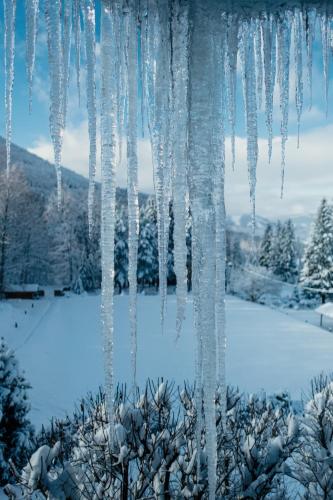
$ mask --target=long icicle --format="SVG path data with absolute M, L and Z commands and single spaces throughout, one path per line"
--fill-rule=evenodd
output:
M 262 104 L 263 80 L 263 68 L 262 45 L 262 35 L 260 23 L 260 19 L 256 19 L 256 23 L 254 35 L 255 37 L 255 63 L 256 69 L 257 87 L 257 91 L 258 109 L 261 110 Z
M 63 0 L 63 29 L 62 44 L 63 58 L 62 65 L 63 63 L 62 76 L 63 81 L 62 84 L 62 119 L 63 121 L 62 128 L 65 129 L 68 103 L 68 96 L 69 76 L 70 64 L 71 44 L 72 22 L 72 0 Z
M 215 231 L 215 257 L 216 261 L 215 300 L 215 320 L 217 355 L 217 382 L 220 395 L 222 422 L 223 428 L 225 431 L 226 415 L 226 384 L 225 365 L 226 343 L 225 320 L 225 293 L 226 233 L 224 190 L 225 158 L 225 129 L 226 107 L 226 76 L 225 72 L 226 48 L 226 15 L 221 18 L 221 34 L 214 44 L 216 52 L 216 67 L 214 84 L 215 88 L 215 94 L 216 108 L 215 117 L 216 123 L 213 129 L 214 177 Z
M 297 147 L 299 147 L 300 125 L 303 106 L 303 60 L 302 56 L 303 44 L 303 30 L 301 13 L 299 9 L 296 9 L 294 16 L 294 46 L 295 68 L 295 100 L 297 116 L 297 127 L 298 131 L 297 136 Z
M 273 125 L 273 103 L 275 79 L 276 53 L 276 30 L 275 21 L 273 17 L 269 15 L 266 15 L 262 22 L 263 42 L 264 70 L 265 92 L 265 102 L 266 124 L 268 135 L 268 156 L 269 162 L 271 161 L 272 151 Z
M 281 199 L 283 196 L 285 164 L 285 152 L 288 135 L 289 96 L 289 78 L 290 56 L 291 24 L 290 13 L 286 11 L 278 26 L 278 70 L 280 93 L 280 105 L 282 118 L 281 119 Z
M 74 34 L 75 54 L 75 58 L 76 80 L 77 88 L 79 104 L 80 106 L 81 94 L 81 86 L 80 77 L 81 67 L 80 69 L 81 61 L 81 31 L 80 10 L 80 6 L 81 0 L 73 0 L 73 20 Z
M 4 0 L 4 18 L 5 24 L 4 37 L 5 59 L 4 57 L 5 65 L 5 102 L 6 124 L 6 168 L 7 178 L 9 177 L 11 160 L 11 150 L 12 128 L 12 100 L 14 77 L 14 67 L 15 45 L 15 30 L 16 8 L 16 0 Z
M 176 293 L 177 297 L 176 330 L 178 339 L 180 335 L 185 313 L 187 289 L 186 244 L 186 209 L 188 148 L 187 144 L 188 130 L 187 98 L 188 80 L 188 67 L 187 63 L 188 57 L 189 28 L 188 21 L 188 1 L 180 4 L 175 4 L 172 21 L 173 45 L 173 66 L 172 70 L 173 80 L 172 130 L 173 156 L 173 188 L 174 236 L 174 264 L 177 283 Z
M 307 62 L 307 76 L 309 92 L 309 110 L 312 106 L 312 75 L 313 71 L 312 67 L 313 59 L 313 45 L 315 37 L 316 17 L 316 12 L 314 9 L 305 10 L 303 17 L 303 23 L 305 26 L 306 46 Z
M 211 79 L 216 67 L 215 53 L 212 49 L 215 39 L 215 32 L 221 18 L 219 1 L 204 3 L 199 0 L 194 0 L 190 5 L 191 40 L 189 57 L 191 61 L 189 84 L 189 174 L 190 204 L 192 215 L 192 268 L 195 329 L 197 349 L 196 370 L 196 385 L 197 425 L 202 423 L 201 413 L 202 407 L 201 398 L 203 394 L 205 434 L 205 450 L 207 458 L 209 493 L 209 499 L 215 499 L 216 489 L 216 475 L 217 451 L 215 397 L 216 393 L 216 345 L 215 312 L 215 214 L 213 197 L 214 185 L 214 171 L 211 133 L 215 123 L 214 116 L 216 112 Z M 200 435 L 201 431 L 200 426 L 197 431 L 198 460 L 200 460 Z M 198 485 L 200 484 L 200 464 L 198 464 Z
M 246 121 L 247 139 L 247 156 L 250 191 L 250 198 L 252 205 L 253 215 L 253 228 L 255 224 L 255 202 L 256 180 L 256 173 L 258 157 L 258 140 L 257 117 L 256 81 L 254 54 L 254 22 L 252 20 L 243 24 L 242 41 L 242 56 L 244 103 Z
M 25 8 L 26 30 L 26 65 L 27 75 L 29 90 L 29 112 L 31 112 L 32 106 L 32 91 L 33 77 L 35 62 L 36 43 L 37 33 L 37 25 L 39 13 L 39 0 L 25 0 Z
M 228 17 L 227 40 L 228 56 L 228 65 L 227 63 L 228 71 L 228 103 L 229 119 L 231 134 L 232 169 L 234 170 L 235 162 L 235 138 L 236 116 L 236 95 L 237 73 L 237 65 L 239 26 L 238 14 L 230 14 Z
M 322 45 L 323 69 L 324 87 L 324 92 L 326 112 L 326 117 L 328 113 L 328 101 L 329 79 L 329 71 L 330 49 L 329 45 L 330 41 L 329 36 L 330 31 L 328 17 L 326 12 L 321 13 L 320 24 Z
M 132 380 L 133 396 L 135 398 L 137 382 L 137 268 L 138 246 L 139 218 L 138 191 L 138 168 L 137 145 L 137 106 L 138 94 L 137 90 L 138 86 L 138 38 L 137 15 L 134 0 L 129 3 L 129 12 L 127 16 L 126 62 L 127 70 L 127 183 L 128 209 L 128 242 L 129 264 L 128 269 L 129 291 L 129 309 L 131 344 L 131 358 Z
M 89 235 L 91 238 L 93 227 L 94 205 L 95 186 L 96 166 L 96 123 L 97 119 L 96 100 L 96 79 L 95 75 L 96 69 L 96 52 L 95 29 L 95 4 L 94 0 L 85 0 L 84 12 L 85 30 L 86 62 L 86 90 L 88 122 L 89 146 L 89 179 L 88 202 L 88 221 Z
M 153 157 L 154 178 L 157 212 L 158 238 L 159 266 L 159 288 L 161 300 L 161 320 L 162 332 L 164 327 L 167 293 L 167 252 L 169 229 L 169 214 L 171 157 L 170 152 L 171 143 L 170 138 L 170 59 L 170 36 L 168 27 L 169 13 L 169 6 L 166 0 L 152 2 L 149 13 L 148 30 L 145 50 L 147 89 L 147 96 L 148 122 L 150 133 Z
M 50 131 L 54 152 L 54 158 L 57 180 L 57 192 L 58 208 L 60 208 L 62 195 L 61 190 L 61 162 L 62 142 L 64 118 L 63 113 L 63 52 L 61 40 L 61 4 L 60 0 L 45 0 L 45 11 L 48 41 L 49 66 L 50 80 L 50 110 L 49 115 Z
M 101 13 L 101 152 L 102 174 L 102 221 L 101 243 L 102 265 L 102 292 L 101 296 L 102 302 L 101 310 L 102 316 L 102 327 L 104 343 L 105 387 L 111 434 L 113 434 L 113 403 L 114 399 L 113 392 L 114 388 L 113 373 L 113 346 L 114 324 L 114 249 L 115 197 L 115 173 L 117 161 L 117 129 L 116 125 L 117 113 L 117 89 L 116 74 L 117 62 L 115 58 L 116 51 L 114 39 L 117 35 L 114 29 L 114 19 L 115 13 L 111 8 L 111 2 L 104 1 Z M 115 2 L 112 6 L 115 10 Z

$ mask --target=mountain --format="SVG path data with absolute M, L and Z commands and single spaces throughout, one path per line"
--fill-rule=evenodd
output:
M 37 194 L 41 194 L 47 199 L 56 189 L 56 177 L 54 165 L 19 146 L 12 144 L 11 154 L 12 164 L 23 171 L 31 187 Z M 85 193 L 88 189 L 88 178 L 76 173 L 68 168 L 62 167 L 62 173 L 63 185 L 72 191 L 77 191 L 79 196 L 82 197 L 82 191 Z M 228 216 L 227 221 L 227 227 L 231 231 L 249 236 L 252 234 L 252 214 L 243 214 L 239 216 Z M 302 242 L 308 238 L 314 215 L 308 215 L 301 215 L 292 217 L 295 228 L 296 234 Z M 256 214 L 256 235 L 261 237 L 268 222 L 276 222 Z M 0 171 L 6 168 L 6 155 L 5 142 L 4 138 L 0 136 Z M 127 190 L 122 188 L 117 188 L 117 200 L 119 204 L 127 204 Z M 140 204 L 146 201 L 147 195 L 143 193 L 139 193 L 139 200 Z M 97 191 L 100 192 L 100 184 L 96 182 Z
M 252 235 L 253 225 L 252 214 L 243 214 L 239 216 L 231 216 L 233 215 L 227 217 L 227 226 L 229 230 L 233 231 L 247 234 Z M 266 226 L 270 221 L 266 218 L 262 217 L 257 214 L 255 219 L 256 223 L 256 235 L 260 237 L 263 235 Z
M 290 216 L 295 228 L 295 233 L 301 242 L 305 242 L 308 238 L 315 215 L 313 214 L 305 214 L 303 215 Z M 248 235 L 252 234 L 252 214 L 243 214 L 239 216 L 228 216 L 227 221 L 227 225 L 228 229 L 234 232 Z M 269 219 L 256 214 L 256 236 L 261 237 L 268 223 L 276 223 L 278 219 Z M 282 222 L 288 219 L 286 218 L 281 218 Z
M 12 165 L 22 170 L 33 191 L 48 198 L 56 189 L 56 175 L 54 165 L 21 147 L 12 143 L 11 150 L 11 161 Z M 88 190 L 89 182 L 87 178 L 65 167 L 62 167 L 62 177 L 63 185 L 70 190 L 79 192 Z M 5 139 L 0 136 L 0 171 L 6 169 L 6 150 Z M 118 203 L 123 204 L 127 204 L 127 190 L 122 188 L 117 188 L 116 194 Z M 147 195 L 143 193 L 139 193 L 139 204 L 143 203 L 147 199 Z M 97 192 L 100 192 L 100 183 L 96 183 Z

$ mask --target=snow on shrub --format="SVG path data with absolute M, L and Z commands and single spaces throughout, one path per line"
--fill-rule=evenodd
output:
M 204 432 L 202 432 L 200 454 L 196 448 L 196 414 L 194 390 L 186 386 L 182 391 L 165 382 L 156 385 L 149 381 L 143 394 L 138 394 L 134 402 L 126 394 L 125 389 L 118 390 L 115 400 L 115 422 L 113 436 L 106 416 L 104 395 L 100 393 L 97 397 L 84 400 L 72 418 L 64 422 L 53 423 L 52 431 L 44 432 L 43 436 L 46 441 L 35 453 L 22 473 L 20 493 L 16 495 L 11 491 L 12 498 L 38 493 L 43 498 L 87 498 L 91 499 L 160 498 L 206 498 L 208 493 L 207 461 Z M 217 498 L 264 498 L 268 495 L 281 495 L 284 491 L 284 474 L 288 467 L 286 463 L 298 443 L 298 422 L 291 412 L 288 397 L 268 398 L 264 395 L 246 397 L 228 387 L 227 400 L 227 421 L 224 429 L 218 391 L 216 399 L 216 418 L 218 434 Z
M 0 343 L 0 484 L 4 484 L 13 478 L 13 469 L 11 465 L 12 460 L 19 468 L 25 464 L 28 457 L 28 449 L 32 435 L 32 427 L 27 416 L 30 409 L 27 393 L 30 387 L 19 367 L 13 351 L 9 349 L 3 338 L 1 338 Z

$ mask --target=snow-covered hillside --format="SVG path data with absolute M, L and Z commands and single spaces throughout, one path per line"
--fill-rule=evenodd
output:
M 100 295 L 66 297 L 57 299 L 50 297 L 33 303 L 28 301 L 0 302 L 0 317 L 1 333 L 15 350 L 28 379 L 33 387 L 31 393 L 33 422 L 39 426 L 53 416 L 61 416 L 72 410 L 75 402 L 89 391 L 95 391 L 103 381 L 103 359 L 101 351 L 101 335 L 98 327 Z M 249 393 L 264 388 L 268 393 L 288 388 L 293 398 L 300 399 L 303 390 L 308 391 L 310 378 L 323 371 L 330 372 L 332 368 L 333 335 L 307 323 L 268 308 L 229 297 L 227 301 L 227 330 L 228 334 L 227 371 L 228 382 Z M 181 339 L 175 344 L 175 296 L 169 296 L 165 335 L 160 335 L 158 297 L 154 296 L 139 296 L 138 336 L 139 340 L 138 362 L 139 384 L 149 378 L 166 377 L 180 384 L 185 380 L 194 380 L 194 339 L 192 329 L 191 304 L 188 305 L 187 318 Z M 128 301 L 128 296 L 116 296 L 115 300 L 116 330 L 115 378 L 121 382 L 130 380 Z
M 11 148 L 11 161 L 12 165 L 23 171 L 34 192 L 41 194 L 47 199 L 56 189 L 56 175 L 54 165 L 23 148 L 12 143 Z M 69 168 L 62 167 L 62 173 L 63 185 L 73 191 L 78 193 L 78 196 L 82 197 L 82 191 L 87 193 L 88 189 L 88 178 L 78 174 Z M 4 138 L 0 136 L 0 172 L 6 168 L 6 157 L 5 142 Z M 119 203 L 127 204 L 127 198 L 126 189 L 117 188 L 117 198 Z M 140 192 L 139 197 L 140 202 L 144 202 L 148 196 Z M 97 189 L 99 189 L 99 183 L 97 183 Z

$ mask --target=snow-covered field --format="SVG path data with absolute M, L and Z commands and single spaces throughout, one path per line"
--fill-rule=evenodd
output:
M 100 295 L 59 297 L 47 298 L 35 302 L 27 301 L 0 302 L 0 332 L 15 350 L 31 384 L 32 420 L 37 425 L 44 423 L 52 416 L 61 416 L 71 411 L 76 401 L 89 391 L 95 391 L 103 381 L 103 362 L 99 315 Z M 300 399 L 303 390 L 308 391 L 310 378 L 322 371 L 330 372 L 333 367 L 333 335 L 298 318 L 232 297 L 227 298 L 227 331 L 228 335 L 227 372 L 228 382 L 250 392 L 264 388 L 268 393 L 288 388 L 293 398 Z M 185 380 L 193 381 L 194 367 L 194 340 L 192 328 L 191 302 L 188 306 L 187 318 L 181 339 L 175 344 L 175 296 L 169 296 L 165 333 L 161 334 L 159 320 L 159 296 L 139 296 L 138 337 L 138 371 L 140 385 L 148 378 L 166 377 L 180 384 Z M 127 296 L 116 296 L 115 301 L 116 330 L 115 347 L 115 378 L 120 381 L 130 381 L 130 346 Z

